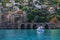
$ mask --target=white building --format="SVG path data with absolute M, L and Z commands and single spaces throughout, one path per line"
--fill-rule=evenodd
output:
M 6 7 L 12 7 L 14 5 L 11 3 L 6 3 Z

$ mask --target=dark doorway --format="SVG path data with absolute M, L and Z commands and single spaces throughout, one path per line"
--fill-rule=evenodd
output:
M 37 29 L 37 25 L 35 24 L 33 24 L 33 29 Z
M 47 23 L 45 26 L 45 29 L 49 29 L 49 25 Z
M 23 24 L 21 24 L 21 29 L 25 29 L 25 25 Z
M 29 23 L 27 26 L 27 29 L 31 29 L 31 25 Z

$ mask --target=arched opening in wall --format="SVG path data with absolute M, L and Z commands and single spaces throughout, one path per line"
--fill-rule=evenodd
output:
M 21 24 L 21 29 L 25 29 L 25 25 L 23 24 Z
M 16 23 L 19 19 L 19 17 L 15 17 L 15 21 Z
M 18 27 L 18 23 L 19 17 L 15 17 L 14 20 L 15 27 L 17 30 Z
M 35 24 L 33 24 L 33 29 L 37 29 L 37 25 Z
M 31 29 L 31 25 L 29 24 L 27 24 L 27 29 Z

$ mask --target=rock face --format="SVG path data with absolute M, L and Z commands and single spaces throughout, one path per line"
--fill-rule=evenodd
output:
M 57 23 L 58 23 L 58 21 L 55 15 L 50 21 L 49 26 L 51 28 L 55 28 Z
M 52 18 L 50 22 L 53 24 L 56 24 L 58 21 L 56 17 L 55 17 L 53 18 Z

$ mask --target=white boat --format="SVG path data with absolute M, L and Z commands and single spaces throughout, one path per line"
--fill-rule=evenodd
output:
M 42 26 L 37 28 L 37 33 L 41 33 L 44 32 L 44 28 Z

